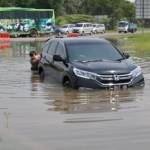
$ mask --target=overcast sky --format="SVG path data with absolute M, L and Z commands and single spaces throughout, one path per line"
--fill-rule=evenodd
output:
M 135 0 L 129 0 L 127 1 L 134 2 L 135 2 Z
M 130 0 L 128 1 L 134 2 L 136 0 Z

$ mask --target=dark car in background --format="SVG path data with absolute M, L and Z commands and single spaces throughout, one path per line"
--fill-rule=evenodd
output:
M 38 70 L 41 77 L 47 76 L 51 76 L 57 81 L 61 83 L 65 86 L 69 86 L 76 89 L 80 87 L 95 88 L 107 88 L 117 86 L 124 87 L 122 86 L 130 87 L 138 85 L 144 85 L 144 80 L 140 66 L 139 66 L 132 62 L 128 55 L 123 53 L 116 48 L 108 41 L 104 39 L 92 38 L 58 38 L 47 41 L 43 49 L 41 61 L 40 61 Z

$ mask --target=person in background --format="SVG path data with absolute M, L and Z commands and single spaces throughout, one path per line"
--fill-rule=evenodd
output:
M 35 51 L 31 51 L 29 54 L 30 58 L 31 68 L 32 71 L 37 71 L 38 69 L 38 65 L 41 58 L 41 54 L 40 54 Z

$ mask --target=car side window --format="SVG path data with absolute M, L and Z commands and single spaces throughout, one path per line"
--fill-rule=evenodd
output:
M 49 48 L 49 44 L 50 46 L 49 42 L 46 42 L 43 47 L 42 50 L 42 55 L 45 56 L 46 55 Z
M 66 57 L 66 53 L 64 45 L 62 43 L 58 43 L 58 45 L 56 49 L 56 53 L 54 54 L 58 55 L 62 56 L 61 57 L 65 59 Z
M 51 43 L 48 50 L 48 54 L 53 55 L 54 55 L 56 49 L 57 43 L 57 41 L 51 41 Z

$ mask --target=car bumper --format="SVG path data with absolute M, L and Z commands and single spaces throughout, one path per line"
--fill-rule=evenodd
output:
M 98 88 L 99 89 L 108 88 L 119 87 L 123 88 L 124 87 L 128 87 L 126 88 L 131 87 L 140 86 L 144 85 L 144 79 L 142 74 L 140 75 L 136 78 L 131 80 L 130 82 L 124 83 L 115 83 L 103 84 L 96 80 L 86 79 L 78 77 L 76 77 L 76 83 L 78 87 L 95 88 L 93 89 L 97 88 L 96 89 Z

